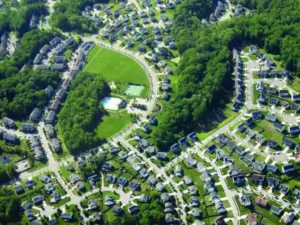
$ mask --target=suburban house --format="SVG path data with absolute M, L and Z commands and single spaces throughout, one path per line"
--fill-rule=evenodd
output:
M 295 169 L 294 170 L 294 165 L 292 164 L 286 164 L 288 165 L 284 165 L 282 168 L 282 173 L 286 174 L 287 173 L 293 172 Z
M 262 197 L 257 197 L 255 201 L 258 206 L 265 208 L 268 206 L 268 200 Z
M 34 109 L 31 113 L 29 117 L 29 119 L 35 122 L 36 122 L 40 119 L 42 111 L 41 113 L 41 110 L 38 108 L 34 108 Z

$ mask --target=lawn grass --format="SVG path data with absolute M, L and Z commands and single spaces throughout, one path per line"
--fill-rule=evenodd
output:
M 149 80 L 147 75 L 143 68 L 134 60 L 122 54 L 115 51 L 104 48 L 98 46 L 94 46 L 88 54 L 88 62 L 83 71 L 93 73 L 99 74 L 103 77 L 108 81 L 123 81 L 128 83 L 137 84 L 143 85 L 149 88 Z
M 250 213 L 250 209 L 246 207 L 241 204 L 239 196 L 235 196 L 234 199 L 235 197 L 235 201 L 238 207 L 240 215 L 245 215 L 249 213 Z
M 200 129 L 201 130 L 197 132 L 198 139 L 202 140 L 208 137 L 220 128 L 231 122 L 231 121 L 239 114 L 231 110 L 231 103 L 229 103 L 222 109 L 217 110 L 209 114 L 202 123 Z M 219 117 L 223 117 L 221 118 L 217 119 Z
M 270 140 L 270 139 L 278 142 L 280 146 L 281 145 L 282 145 L 283 136 L 284 136 L 283 134 L 275 130 L 273 123 L 269 122 L 265 120 L 261 120 L 257 122 L 255 128 L 254 126 L 253 130 L 257 131 L 261 134 L 268 140 Z
M 288 81 L 289 86 L 295 91 L 298 92 L 300 92 L 300 79 L 296 77 L 293 81 Z
M 99 124 L 96 129 L 97 135 L 100 138 L 109 138 L 115 134 L 123 129 L 131 123 L 131 118 L 129 114 L 122 112 L 124 113 L 121 113 L 109 112 L 109 114 L 102 117 L 102 121 Z
M 249 58 L 252 60 L 257 60 L 257 57 L 255 55 L 251 54 L 249 54 Z

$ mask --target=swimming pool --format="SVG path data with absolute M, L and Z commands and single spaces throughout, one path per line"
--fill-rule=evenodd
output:
M 101 104 L 103 105 L 105 109 L 112 110 L 118 110 L 119 108 L 119 104 L 120 104 L 122 100 L 118 98 L 112 97 L 105 97 L 105 98 L 101 100 Z

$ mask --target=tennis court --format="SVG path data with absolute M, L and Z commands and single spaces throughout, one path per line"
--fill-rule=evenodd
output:
M 141 96 L 141 94 L 144 88 L 144 86 L 140 85 L 128 85 L 125 91 L 125 94 L 129 96 L 133 96 L 137 97 Z

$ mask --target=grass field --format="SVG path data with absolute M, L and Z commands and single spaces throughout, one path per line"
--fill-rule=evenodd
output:
M 88 62 L 83 71 L 100 74 L 108 81 L 120 81 L 128 83 L 138 84 L 143 85 L 149 89 L 149 80 L 147 75 L 143 68 L 135 61 L 128 57 L 124 55 L 114 51 L 104 48 L 98 46 L 94 46 L 88 54 Z
M 121 113 L 109 112 L 109 114 L 102 117 L 102 119 L 101 123 L 97 126 L 96 131 L 97 129 L 97 136 L 100 138 L 108 138 L 110 137 L 124 128 L 129 124 L 131 123 L 131 118 L 129 114 L 125 113 Z
M 229 103 L 224 107 L 214 111 L 207 116 L 201 123 L 199 131 L 197 133 L 198 138 L 201 140 L 205 139 L 217 130 L 222 127 L 231 122 L 238 114 L 230 109 L 231 104 Z

